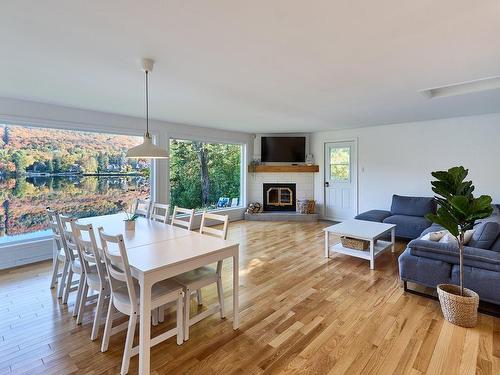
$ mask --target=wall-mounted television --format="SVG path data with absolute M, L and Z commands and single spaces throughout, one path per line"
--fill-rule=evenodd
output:
M 263 136 L 261 139 L 261 162 L 289 162 L 294 163 L 305 162 L 306 154 L 306 137 L 295 137 Z

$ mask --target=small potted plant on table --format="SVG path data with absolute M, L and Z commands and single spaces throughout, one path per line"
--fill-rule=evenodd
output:
M 135 224 L 136 220 L 139 216 L 138 214 L 132 213 L 125 211 L 126 217 L 124 220 L 125 225 L 125 229 L 126 231 L 130 231 L 135 230 Z
M 466 231 L 473 229 L 475 222 L 491 215 L 493 210 L 491 206 L 492 198 L 486 195 L 482 195 L 476 199 L 473 195 L 474 187 L 471 181 L 464 181 L 468 174 L 468 170 L 461 166 L 451 168 L 446 171 L 440 171 L 432 172 L 432 176 L 437 179 L 431 182 L 433 190 L 436 194 L 435 199 L 439 207 L 436 214 L 429 214 L 425 217 L 432 222 L 440 225 L 450 232 L 456 239 L 459 247 L 460 285 L 442 284 L 436 286 L 444 318 L 454 324 L 465 327 L 474 327 L 477 323 L 477 313 L 479 301 L 478 293 L 464 287 L 464 266 L 463 262 L 464 252 L 464 236 Z

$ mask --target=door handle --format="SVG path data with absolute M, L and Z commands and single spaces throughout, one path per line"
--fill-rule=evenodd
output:
M 326 180 L 324 186 L 327 187 L 329 187 L 329 182 L 327 181 Z

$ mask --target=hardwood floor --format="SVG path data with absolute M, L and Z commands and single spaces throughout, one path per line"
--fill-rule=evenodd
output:
M 387 253 L 376 259 L 376 271 L 370 271 L 368 261 L 336 254 L 330 261 L 323 258 L 323 223 L 275 223 L 242 221 L 230 224 L 229 238 L 241 242 L 240 282 L 241 328 L 233 332 L 230 311 L 226 320 L 220 320 L 216 314 L 192 327 L 189 341 L 178 347 L 173 337 L 152 349 L 152 370 L 154 374 L 411 374 L 500 374 L 500 319 L 481 314 L 477 329 L 465 329 L 444 322 L 437 302 L 404 292 L 398 279 L 397 256 L 404 249 L 405 243 L 398 243 L 396 254 Z M 89 310 L 81 326 L 76 325 L 72 312 L 75 292 L 71 295 L 68 306 L 61 305 L 49 288 L 50 262 L 44 262 L 7 271 L 0 271 L 0 374 L 18 373 L 41 374 L 115 374 L 119 372 L 124 343 L 124 333 L 111 337 L 109 352 L 100 353 L 100 339 L 91 342 L 92 314 Z M 227 298 L 226 307 L 231 309 L 231 261 L 224 264 L 224 284 Z M 204 294 L 205 304 L 216 301 L 215 288 L 208 288 Z M 130 374 L 137 373 L 137 356 L 131 360 Z M 171 316 L 163 325 L 154 328 L 153 333 L 162 330 L 174 320 Z

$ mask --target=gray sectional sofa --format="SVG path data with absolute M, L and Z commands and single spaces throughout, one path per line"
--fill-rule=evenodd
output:
M 478 221 L 475 226 L 472 238 L 464 249 L 464 285 L 478 293 L 481 300 L 500 305 L 500 205 L 494 205 L 494 212 L 489 218 Z M 459 263 L 458 248 L 457 244 L 435 242 L 421 239 L 421 237 L 430 232 L 442 230 L 440 226 L 434 224 L 422 232 L 418 239 L 410 241 L 406 249 L 399 257 L 399 269 L 401 279 L 405 282 L 412 282 L 434 288 L 441 283 L 459 284 Z
M 427 220 L 424 216 L 429 213 L 436 213 L 436 203 L 432 197 L 411 197 L 407 196 L 393 195 L 391 207 L 391 211 L 379 210 L 373 210 L 365 212 L 356 216 L 355 219 L 387 223 L 396 224 L 396 236 L 400 238 L 411 239 L 417 238 L 427 228 L 431 226 L 431 222 Z
M 399 267 L 400 277 L 407 289 L 407 282 L 412 282 L 425 286 L 433 288 L 442 283 L 459 284 L 459 252 L 457 244 L 435 242 L 421 239 L 426 233 L 444 230 L 439 226 L 430 222 L 423 216 L 428 213 L 436 211 L 435 201 L 429 197 L 409 197 L 394 195 L 390 211 L 378 210 L 371 210 L 356 216 L 356 219 L 396 224 L 396 236 L 411 240 L 399 258 Z M 500 205 L 493 205 L 493 214 L 488 218 L 478 221 L 475 226 L 472 238 L 464 249 L 464 286 L 471 289 L 479 294 L 481 300 L 500 305 Z

